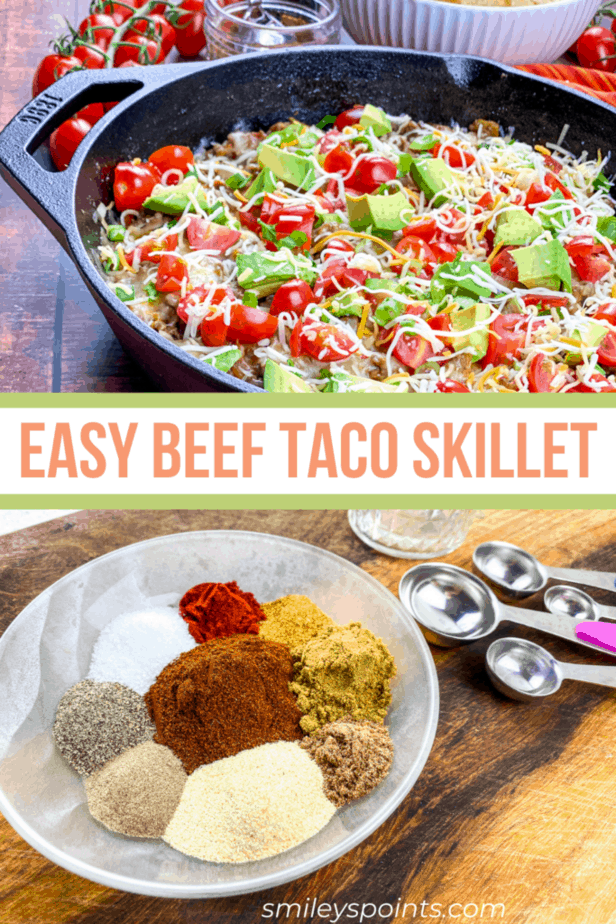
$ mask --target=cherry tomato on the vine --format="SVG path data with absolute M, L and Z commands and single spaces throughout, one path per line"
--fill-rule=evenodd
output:
M 103 49 L 107 48 L 115 33 L 116 24 L 112 16 L 102 13 L 96 13 L 88 15 L 80 24 L 78 31 L 82 37 Z
M 80 68 L 83 66 L 81 61 L 77 58 L 73 56 L 65 56 L 56 54 L 52 54 L 44 57 L 39 64 L 33 77 L 32 92 L 34 97 L 45 90 L 67 73 L 76 68 Z
M 73 50 L 73 56 L 79 60 L 82 66 L 88 69 L 100 69 L 105 67 L 106 61 L 106 57 L 104 53 L 101 49 L 88 45 L 76 45 Z
M 141 33 L 147 37 L 159 42 L 165 57 L 175 45 L 176 35 L 174 28 L 170 24 L 162 15 L 156 13 L 148 12 L 147 17 L 145 16 L 141 19 L 136 19 L 131 27 L 133 31 Z
M 103 6 L 103 12 L 113 18 L 116 25 L 120 25 L 132 16 L 135 10 L 139 5 L 138 0 L 110 0 Z
M 122 42 L 115 51 L 114 63 L 116 67 L 130 61 L 139 64 L 153 64 L 160 63 L 165 57 L 159 40 L 150 39 L 138 32 L 131 29 L 123 37 Z
M 104 114 L 105 111 L 102 103 L 92 103 L 77 112 L 76 117 L 83 119 L 90 123 L 91 126 L 95 124 Z
M 60 125 L 52 134 L 50 138 L 50 150 L 53 161 L 58 170 L 65 170 L 79 144 L 90 130 L 91 124 L 84 119 L 73 117 Z
M 576 52 L 580 66 L 611 72 L 616 71 L 616 41 L 613 33 L 608 29 L 598 26 L 592 26 L 584 31 L 577 41 Z

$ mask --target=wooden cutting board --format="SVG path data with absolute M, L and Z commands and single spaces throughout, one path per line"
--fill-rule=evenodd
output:
M 264 921 L 333 921 L 344 906 L 339 922 L 358 921 L 362 903 L 365 921 L 432 919 L 446 921 L 494 920 L 514 924 L 616 924 L 616 698 L 609 690 L 571 683 L 539 706 L 525 706 L 504 699 L 491 688 L 482 663 L 488 640 L 458 649 L 432 649 L 440 681 L 441 711 L 435 744 L 422 775 L 402 805 L 373 835 L 348 854 L 309 877 L 266 892 L 220 900 L 167 900 L 117 892 L 70 874 L 39 855 L 0 818 L 0 921 L 4 924 L 242 924 Z M 345 511 L 85 511 L 0 538 L 0 632 L 45 587 L 78 566 L 113 549 L 157 535 L 203 528 L 240 528 L 280 534 L 313 543 L 350 559 L 394 591 L 409 563 L 374 553 L 357 540 L 348 527 Z M 489 511 L 475 524 L 465 545 L 444 560 L 467 568 L 477 543 L 494 537 L 522 545 L 546 563 L 616 571 L 616 522 L 611 511 Z M 610 660 L 532 631 L 508 626 L 498 635 L 517 634 L 536 640 L 562 660 L 611 664 Z M 616 596 L 596 591 L 597 600 L 616 605 Z M 540 609 L 540 599 L 528 603 Z

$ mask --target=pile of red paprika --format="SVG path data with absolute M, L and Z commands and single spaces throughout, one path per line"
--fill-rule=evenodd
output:
M 66 74 L 76 70 L 146 65 L 162 63 L 175 46 L 183 57 L 196 57 L 206 45 L 203 28 L 205 16 L 203 0 L 182 0 L 178 3 L 164 0 L 92 0 L 89 14 L 80 24 L 77 30 L 68 24 L 69 31 L 54 43 L 53 52 L 42 59 L 35 72 L 32 87 L 33 96 L 38 95 Z M 77 147 L 90 129 L 115 103 L 91 103 L 63 123 L 52 133 L 50 140 L 51 154 L 57 169 L 65 169 Z

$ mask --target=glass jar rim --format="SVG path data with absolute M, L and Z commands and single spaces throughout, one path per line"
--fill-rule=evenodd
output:
M 204 6 L 206 14 L 206 23 L 209 15 L 208 10 L 241 26 L 248 26 L 252 25 L 256 28 L 278 34 L 301 34 L 305 30 L 313 30 L 317 27 L 327 26 L 335 21 L 341 15 L 338 0 L 314 0 L 315 4 L 329 8 L 328 14 L 324 17 L 300 26 L 277 26 L 257 24 L 228 12 L 229 6 L 221 7 L 216 0 L 204 0 Z M 285 4 L 294 5 L 300 8 L 305 5 L 297 0 L 281 0 Z M 230 6 L 234 6 L 243 0 L 235 0 Z M 249 5 L 248 0 L 244 0 L 245 4 Z

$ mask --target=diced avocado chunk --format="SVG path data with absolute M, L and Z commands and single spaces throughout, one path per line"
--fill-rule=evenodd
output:
M 350 316 L 361 317 L 363 313 L 367 300 L 358 292 L 344 292 L 334 298 L 329 308 L 330 313 L 337 317 Z
M 275 176 L 287 183 L 301 189 L 307 189 L 314 183 L 315 175 L 314 166 L 308 158 L 295 153 L 291 150 L 277 148 L 264 142 L 259 148 L 258 159 L 261 166 L 269 168 Z
M 410 168 L 410 173 L 420 189 L 433 204 L 436 208 L 448 200 L 446 195 L 437 195 L 454 183 L 454 176 L 449 167 L 442 158 L 422 158 L 415 159 Z
M 475 302 L 481 298 L 489 297 L 493 292 L 491 272 L 490 266 L 487 262 L 475 261 L 464 261 L 459 254 L 451 263 L 441 264 L 434 273 L 431 283 L 430 296 L 434 304 L 439 304 L 445 296 L 450 295 L 455 299 L 461 298 L 472 298 Z
M 323 370 L 322 376 L 328 378 L 327 384 L 323 390 L 323 393 L 342 393 L 346 392 L 367 393 L 378 393 L 397 392 L 399 389 L 397 385 L 372 380 L 364 377 L 351 375 L 344 372 L 331 372 Z
M 294 255 L 288 248 L 283 247 L 275 254 L 268 254 L 257 252 L 249 254 L 238 254 L 236 259 L 238 270 L 237 281 L 242 288 L 251 290 L 259 298 L 275 293 L 282 283 L 293 278 L 300 278 L 312 286 L 318 276 L 313 263 L 309 258 L 299 254 Z
M 600 345 L 608 332 L 606 327 L 595 321 L 589 319 L 581 330 L 577 329 L 574 331 L 573 336 L 579 338 L 584 345 L 591 348 L 596 348 Z
M 199 206 L 207 211 L 208 207 L 203 189 L 200 185 L 197 176 L 187 176 L 179 185 L 166 187 L 161 184 L 155 186 L 150 197 L 143 202 L 143 207 L 171 215 L 181 215 L 189 204 L 191 195 L 195 198 Z M 194 205 L 190 206 L 189 211 L 195 211 Z
M 468 330 L 488 320 L 490 316 L 490 307 L 483 304 L 477 304 L 471 307 L 455 310 L 450 315 L 452 330 L 458 332 Z M 468 334 L 462 337 L 456 337 L 452 344 L 455 351 L 472 347 L 474 352 L 471 356 L 473 362 L 477 361 L 485 356 L 487 351 L 489 332 L 487 323 L 483 330 L 473 330 Z
M 519 282 L 530 288 L 535 287 L 543 287 L 558 291 L 562 285 L 567 292 L 572 292 L 571 277 L 571 271 L 568 254 L 563 245 L 557 240 L 553 240 L 545 244 L 533 245 L 510 251 L 518 269 Z
M 551 195 L 550 199 L 540 205 L 535 211 L 535 215 L 541 222 L 543 228 L 553 233 L 562 230 L 565 226 L 571 222 L 574 216 L 574 211 L 561 192 L 558 190 Z M 567 207 L 563 209 L 563 203 L 567 203 Z
M 541 223 L 533 217 L 524 209 L 515 208 L 500 212 L 497 222 L 494 245 L 513 245 L 518 246 L 528 244 L 535 240 L 543 231 Z
M 396 231 L 402 229 L 409 223 L 413 210 L 406 195 L 400 191 L 391 196 L 365 194 L 357 198 L 347 195 L 346 198 L 349 221 L 353 229 L 358 230 L 371 226 L 380 230 Z
M 242 356 L 241 350 L 235 347 L 231 347 L 221 352 L 204 357 L 205 362 L 224 372 L 228 372 L 232 367 Z
M 245 197 L 249 200 L 256 195 L 260 193 L 274 192 L 276 188 L 276 178 L 270 169 L 264 168 L 259 173 L 245 193 Z
M 364 107 L 364 111 L 358 123 L 365 128 L 371 128 L 377 137 L 391 132 L 392 128 L 391 124 L 385 112 L 381 109 L 370 104 L 368 104 Z
M 286 393 L 311 392 L 311 388 L 300 376 L 293 372 L 290 367 L 281 365 L 268 358 L 265 365 L 263 382 L 265 390 L 271 393 Z
M 597 231 L 605 237 L 612 241 L 616 242 L 616 216 L 600 216 L 597 220 Z

